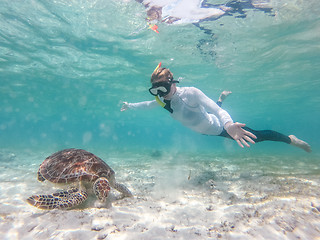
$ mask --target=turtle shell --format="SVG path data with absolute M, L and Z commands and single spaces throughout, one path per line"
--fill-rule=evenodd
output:
M 55 153 L 45 159 L 39 168 L 38 175 L 38 180 L 42 181 L 45 179 L 52 182 L 57 183 L 68 183 L 80 181 L 94 181 L 98 178 L 102 176 L 108 179 L 114 175 L 114 171 L 101 159 L 95 155 L 91 153 L 81 149 L 66 149 Z

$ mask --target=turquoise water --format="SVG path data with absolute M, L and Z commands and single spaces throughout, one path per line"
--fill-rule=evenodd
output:
M 319 0 L 307 1 L 293 1 L 283 0 L 265 1 L 272 7 L 271 11 L 244 6 L 243 12 L 231 12 L 219 18 L 192 24 L 169 24 L 158 22 L 159 35 L 147 27 L 145 7 L 136 1 L 69 1 L 65 0 L 49 1 L 38 0 L 22 1 L 1 0 L 0 5 L 0 202 L 1 207 L 0 230 L 9 239 L 21 239 L 25 230 L 29 239 L 43 238 L 69 231 L 55 227 L 46 233 L 40 230 L 47 227 L 41 214 L 33 215 L 35 210 L 26 204 L 25 199 L 32 193 L 51 191 L 52 187 L 36 182 L 36 172 L 40 163 L 52 153 L 65 148 L 82 148 L 92 152 L 108 162 L 116 172 L 121 182 L 125 182 L 137 198 L 128 202 L 120 203 L 107 214 L 116 216 L 119 208 L 128 209 L 133 206 L 137 206 L 150 215 L 157 216 L 159 207 L 164 202 L 168 208 L 162 224 L 170 224 L 176 216 L 187 214 L 191 219 L 194 215 L 179 207 L 179 201 L 194 212 L 199 208 L 192 203 L 199 202 L 211 213 L 220 213 L 221 217 L 202 222 L 211 235 L 213 227 L 205 224 L 211 221 L 218 229 L 225 216 L 219 210 L 228 206 L 240 207 L 246 203 L 250 204 L 259 203 L 262 210 L 275 201 L 295 198 L 303 208 L 296 211 L 297 216 L 309 215 L 310 202 L 319 199 L 320 96 L 320 4 Z M 161 108 L 146 110 L 119 112 L 123 101 L 136 102 L 154 99 L 148 92 L 150 75 L 160 61 L 173 72 L 176 79 L 181 77 L 180 86 L 196 86 L 215 101 L 222 90 L 229 90 L 233 92 L 223 104 L 234 120 L 245 123 L 253 129 L 272 129 L 288 135 L 293 134 L 309 143 L 314 151 L 310 154 L 283 143 L 265 142 L 257 144 L 249 149 L 242 149 L 233 141 L 217 137 L 202 136 L 187 129 L 174 120 Z M 86 212 L 87 239 L 94 237 L 90 227 L 93 218 L 99 216 L 100 210 L 94 210 L 98 215 Z M 278 215 L 265 211 L 265 219 L 276 219 Z M 226 4 L 227 1 L 204 1 L 208 4 Z M 192 231 L 192 225 L 182 223 L 181 228 Z M 311 214 L 314 218 L 310 223 L 314 229 L 313 220 L 317 223 L 318 215 Z M 250 1 L 229 1 L 235 3 L 250 3 Z M 313 230 L 306 239 L 320 231 Z M 132 239 L 140 239 L 138 235 L 133 235 Z M 296 225 L 305 221 L 302 217 Z
M 172 70 L 176 78 L 182 77 L 181 86 L 197 86 L 213 99 L 217 99 L 222 90 L 227 89 L 234 92 L 223 105 L 234 119 L 256 129 L 272 129 L 288 134 L 294 134 L 310 143 L 316 153 L 319 145 L 318 135 L 320 131 L 318 123 L 320 106 L 319 56 L 319 3 L 315 1 L 292 2 L 276 1 L 271 14 L 255 9 L 247 9 L 245 19 L 230 14 L 213 21 L 202 21 L 198 27 L 192 24 L 170 25 L 159 23 L 159 35 L 146 27 L 144 6 L 134 1 L 56 1 L 51 3 L 44 1 L 1 1 L 0 63 L 1 79 L 0 95 L 1 147 L 8 148 L 47 149 L 51 152 L 65 147 L 126 149 L 153 149 L 158 148 L 184 150 L 186 145 L 192 151 L 204 150 L 213 151 L 219 150 L 226 151 L 223 139 L 201 136 L 181 126 L 160 109 L 148 111 L 136 111 L 120 112 L 121 101 L 135 102 L 153 99 L 148 92 L 150 74 L 160 61 Z M 257 144 L 252 151 L 277 151 L 299 153 L 296 149 L 280 144 Z M 232 149 L 243 151 L 232 143 Z
M 88 148 L 147 148 L 168 147 L 184 149 L 185 144 L 192 146 L 192 151 L 202 148 L 208 150 L 222 147 L 223 140 L 200 136 L 181 126 L 160 109 L 120 113 L 121 101 L 135 102 L 152 99 L 148 92 L 150 74 L 159 61 L 172 70 L 176 77 L 182 77 L 181 86 L 195 86 L 201 89 L 210 97 L 217 99 L 221 90 L 226 89 L 233 91 L 233 95 L 223 105 L 235 120 L 245 123 L 255 129 L 272 129 L 288 134 L 294 134 L 309 142 L 316 152 L 318 146 L 320 98 L 319 63 L 319 2 L 290 3 L 280 2 L 274 5 L 273 14 L 251 9 L 247 11 L 247 17 L 224 16 L 217 20 L 200 22 L 200 27 L 211 30 L 210 34 L 191 24 L 181 25 L 159 24 L 159 34 L 147 29 L 144 7 L 137 2 L 105 1 L 80 2 L 58 1 L 51 3 L 44 1 L 22 1 L 18 3 L 1 1 L 1 100 L 1 133 L 0 144 L 4 147 L 60 149 L 69 146 Z M 271 148 L 290 152 L 296 149 L 272 144 Z M 254 149 L 264 149 L 262 143 Z

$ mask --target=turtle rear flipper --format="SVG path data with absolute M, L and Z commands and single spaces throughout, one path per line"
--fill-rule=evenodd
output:
M 30 204 L 41 209 L 51 210 L 52 209 L 61 209 L 70 208 L 80 204 L 86 200 L 88 196 L 88 194 L 84 191 L 82 191 L 76 188 L 71 189 L 66 191 L 63 191 L 48 195 L 35 195 L 28 198 L 27 201 Z

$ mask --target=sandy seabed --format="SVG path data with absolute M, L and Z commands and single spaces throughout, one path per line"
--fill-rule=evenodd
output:
M 320 204 L 319 175 L 314 172 L 315 166 L 310 167 L 311 171 L 307 174 L 304 164 L 288 167 L 283 163 L 262 168 L 261 161 L 246 159 L 247 166 L 230 159 L 213 158 L 209 161 L 200 162 L 197 156 L 191 161 L 183 162 L 168 158 L 146 161 L 140 155 L 140 161 L 114 158 L 107 161 L 116 172 L 118 181 L 125 184 L 132 190 L 134 197 L 115 201 L 116 192 L 112 191 L 105 207 L 99 208 L 95 207 L 95 199 L 91 198 L 84 206 L 69 210 L 57 210 L 47 211 L 38 209 L 26 203 L 25 199 L 32 194 L 49 193 L 57 191 L 62 187 L 36 182 L 36 172 L 41 159 L 31 154 L 26 162 L 18 162 L 19 156 L 11 153 L 2 153 L 2 160 L 0 166 L 0 231 L 1 239 L 118 239 L 282 239 L 320 239 Z

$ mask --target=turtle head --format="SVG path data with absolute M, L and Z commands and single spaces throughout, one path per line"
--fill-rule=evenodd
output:
M 102 177 L 100 177 L 94 182 L 93 186 L 93 190 L 97 198 L 102 202 L 104 202 L 106 199 L 110 190 L 110 186 L 108 180 L 106 178 Z

